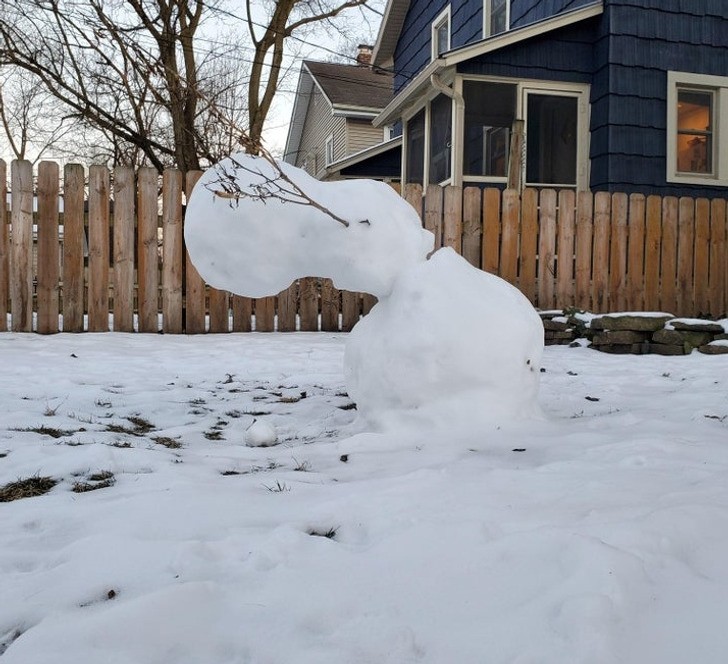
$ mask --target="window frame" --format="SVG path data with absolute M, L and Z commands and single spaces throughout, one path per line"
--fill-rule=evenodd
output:
M 451 46 L 451 35 L 452 31 L 451 20 L 451 7 L 449 4 L 433 21 L 431 25 L 431 60 L 433 61 L 438 59 L 441 54 L 438 50 L 438 45 L 437 36 L 440 29 L 443 25 L 447 25 L 447 46 L 442 53 L 444 53 L 450 50 Z
M 531 79 L 517 79 L 506 77 L 467 74 L 456 76 L 454 89 L 462 97 L 464 80 L 487 83 L 507 83 L 516 85 L 516 119 L 524 119 L 527 93 L 535 93 L 574 96 L 578 98 L 577 149 L 577 172 L 576 185 L 564 185 L 557 188 L 573 189 L 580 191 L 588 189 L 590 177 L 590 102 L 590 85 L 583 83 L 572 83 Z M 458 116 L 454 125 L 454 137 L 455 151 L 453 157 L 453 175 L 458 184 L 476 183 L 502 185 L 508 182 L 507 176 L 465 176 L 462 162 L 464 153 L 464 123 L 465 107 L 457 109 Z M 521 179 L 522 187 L 526 187 L 526 163 L 524 158 L 521 171 Z M 526 146 L 524 142 L 523 150 L 525 155 Z
M 667 71 L 666 163 L 666 183 L 687 184 L 716 187 L 728 187 L 728 148 L 721 149 L 721 142 L 728 133 L 728 77 L 698 74 L 674 71 Z M 678 105 L 678 92 L 683 90 L 692 90 L 711 94 L 713 102 L 712 113 L 712 173 L 690 173 L 677 170 Z
M 483 38 L 487 38 L 507 33 L 511 28 L 510 24 L 511 16 L 511 0 L 505 0 L 506 10 L 505 28 L 502 32 L 492 33 L 491 28 L 492 8 L 493 0 L 484 0 L 483 9 L 483 21 L 482 30 Z

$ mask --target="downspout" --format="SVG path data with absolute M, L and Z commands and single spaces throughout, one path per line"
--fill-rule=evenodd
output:
M 464 99 L 462 95 L 454 90 L 454 88 L 447 85 L 440 79 L 437 73 L 430 74 L 430 82 L 433 88 L 453 100 L 455 104 L 455 111 L 453 115 L 451 143 L 451 181 L 454 186 L 462 186 L 462 168 L 458 168 L 457 165 L 462 163 L 462 157 L 460 153 L 462 148 L 462 142 L 460 138 L 462 131 L 462 120 L 464 116 Z

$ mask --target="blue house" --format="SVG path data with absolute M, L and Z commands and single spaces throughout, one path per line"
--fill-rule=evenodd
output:
M 516 172 L 518 185 L 728 198 L 728 1 L 715 0 L 389 0 L 373 55 L 373 65 L 394 71 L 394 97 L 375 120 L 375 125 L 395 125 L 403 134 L 402 167 L 404 183 L 511 186 Z

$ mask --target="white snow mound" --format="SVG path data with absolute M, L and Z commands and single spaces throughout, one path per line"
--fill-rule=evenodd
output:
M 281 162 L 280 169 L 312 199 L 349 223 L 348 228 L 314 206 L 293 203 L 297 197 L 290 193 L 282 194 L 286 201 L 273 197 L 255 198 L 261 187 L 276 188 L 266 183 L 277 176 L 271 164 L 264 159 L 240 153 L 223 160 L 203 175 L 190 197 L 185 217 L 185 239 L 192 262 L 203 278 L 212 286 L 250 297 L 274 295 L 289 286 L 295 279 L 310 276 L 331 278 L 337 288 L 374 294 L 379 297 L 387 295 L 398 272 L 424 260 L 433 247 L 433 234 L 423 229 L 415 211 L 387 184 L 369 180 L 322 182 L 314 179 L 302 170 Z M 228 175 L 233 177 L 241 191 L 251 195 L 236 201 L 215 195 L 214 191 L 224 191 L 221 181 Z M 290 185 L 278 179 L 277 184 L 288 189 Z
M 389 297 L 382 299 L 355 327 L 348 338 L 345 355 L 345 375 L 348 391 L 365 419 L 386 422 L 389 415 L 408 411 L 448 418 L 464 411 L 490 421 L 503 421 L 540 415 L 537 399 L 543 346 L 543 326 L 537 313 L 523 294 L 504 280 L 475 268 L 451 249 L 440 249 L 428 260 L 402 272 Z

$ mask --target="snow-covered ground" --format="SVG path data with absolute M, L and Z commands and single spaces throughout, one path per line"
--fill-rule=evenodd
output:
M 59 482 L 47 495 L 0 503 L 0 656 L 2 664 L 262 664 L 551 663 L 718 664 L 728 656 L 728 357 L 609 356 L 583 348 L 546 348 L 539 400 L 547 419 L 473 428 L 461 411 L 431 427 L 403 418 L 400 428 L 382 433 L 359 431 L 342 376 L 344 334 L 174 336 L 103 334 L 41 336 L 0 334 L 0 487 L 22 478 L 50 476 Z M 272 447 L 246 447 L 245 436 L 254 419 L 274 427 L 279 443 Z

